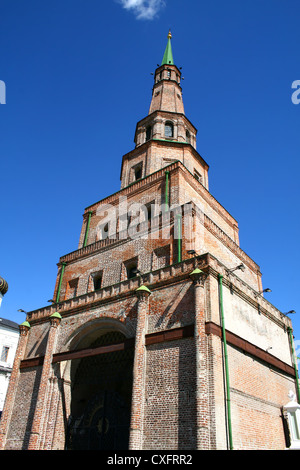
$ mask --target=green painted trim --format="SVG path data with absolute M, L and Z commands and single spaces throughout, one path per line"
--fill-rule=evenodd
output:
M 230 450 L 233 450 L 232 432 L 231 419 L 231 407 L 230 388 L 229 373 L 228 362 L 227 345 L 224 314 L 223 299 L 223 287 L 222 282 L 223 276 L 218 273 L 219 285 L 219 292 L 220 308 L 222 327 L 222 332 L 224 352 L 225 367 L 226 389 L 227 413 L 227 422 L 228 426 L 229 444 Z
M 178 240 L 177 258 L 177 262 L 181 262 L 182 258 L 182 244 L 181 221 L 181 214 L 178 214 L 176 215 L 178 222 L 177 221 L 178 225 L 177 227 L 178 233 L 177 231 L 178 235 L 177 241 Z
M 293 341 L 292 328 L 288 327 L 287 331 L 288 331 L 292 353 L 293 357 L 294 367 L 296 379 L 296 387 L 297 393 L 298 403 L 300 403 L 300 396 L 299 381 L 296 356 L 295 355 L 294 346 Z
M 92 213 L 93 212 L 89 211 L 88 220 L 86 226 L 85 236 L 84 240 L 83 247 L 85 247 L 87 243 L 88 235 L 90 224 Z
M 50 314 L 50 318 L 57 318 L 62 319 L 61 314 L 60 316 L 59 312 L 54 312 L 51 316 Z
M 62 263 L 62 268 L 61 270 L 59 284 L 56 298 L 56 302 L 59 302 L 61 288 L 63 276 L 66 264 L 67 263 Z
M 152 292 L 144 285 L 140 286 L 140 287 L 135 290 L 137 291 L 144 291 L 150 293 Z
M 196 274 L 200 274 L 204 272 L 198 268 L 197 268 L 193 270 L 194 271 L 189 274 L 191 276 Z
M 169 206 L 169 173 L 170 173 L 169 171 L 165 171 L 166 180 L 165 181 L 165 210 L 167 213 Z
M 172 139 L 170 138 L 169 140 L 168 138 L 164 139 L 153 138 L 152 140 L 154 141 L 170 143 L 177 143 L 182 144 L 191 145 L 184 141 L 180 141 Z

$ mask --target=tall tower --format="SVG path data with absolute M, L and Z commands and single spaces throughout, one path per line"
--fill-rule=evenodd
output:
M 161 64 L 154 73 L 154 83 L 152 91 L 152 98 L 148 115 L 137 123 L 134 140 L 136 145 L 135 149 L 123 157 L 121 176 L 121 187 L 124 188 L 136 180 L 147 176 L 175 161 L 181 161 L 190 172 L 200 180 L 204 187 L 208 188 L 208 165 L 196 151 L 196 140 L 197 130 L 185 115 L 182 96 L 181 79 L 181 71 L 174 63 L 171 42 L 171 32 L 169 32 L 167 44 Z
M 291 320 L 264 298 L 260 268 L 239 246 L 238 223 L 210 192 L 208 185 L 208 165 L 196 149 L 197 130 L 185 115 L 182 97 L 180 69 L 174 64 L 170 32 L 161 64 L 155 71 L 152 97 L 148 114 L 137 123 L 133 149 L 122 157 L 121 190 L 85 208 L 78 249 L 60 257 L 52 304 L 28 313 L 23 324 L 11 382 L 0 426 L 0 449 L 146 449 L 150 450 L 235 449 L 283 449 L 288 446 L 281 414 L 290 389 L 299 396 L 299 381 L 294 359 Z

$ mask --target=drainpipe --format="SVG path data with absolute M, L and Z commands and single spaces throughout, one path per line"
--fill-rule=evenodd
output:
M 293 358 L 294 366 L 296 381 L 296 387 L 297 393 L 298 403 L 300 403 L 300 397 L 299 380 L 297 367 L 297 363 L 294 348 L 293 338 L 292 331 L 293 331 L 292 328 L 288 327 L 287 331 L 288 331 L 290 342 L 292 353 Z
M 88 213 L 88 218 L 86 226 L 85 236 L 83 246 L 84 247 L 86 246 L 87 242 L 88 235 L 89 229 L 92 213 L 90 210 Z
M 59 284 L 56 298 L 56 302 L 59 302 L 59 300 L 61 288 L 63 276 L 66 264 L 67 263 L 62 263 L 62 268 L 61 270 Z
M 169 203 L 169 171 L 165 171 L 165 203 L 165 211 L 169 210 L 168 209 Z
M 230 389 L 229 374 L 228 363 L 227 346 L 226 335 L 224 315 L 223 302 L 223 287 L 222 282 L 223 276 L 219 274 L 218 276 L 219 282 L 220 309 L 221 315 L 222 329 L 223 343 L 224 351 L 225 367 L 226 389 L 227 411 L 227 420 L 228 428 L 229 442 L 229 446 L 230 450 L 233 450 L 232 434 L 231 419 L 231 408 Z
M 178 214 L 176 215 L 177 219 L 177 231 L 178 247 L 177 252 L 178 250 L 177 257 L 177 262 L 181 262 L 182 258 L 182 249 L 181 242 L 182 244 L 181 225 L 181 214 Z

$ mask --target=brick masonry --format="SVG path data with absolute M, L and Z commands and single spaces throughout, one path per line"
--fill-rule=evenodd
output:
M 280 408 L 288 401 L 288 392 L 295 389 L 295 377 L 287 329 L 292 322 L 258 293 L 263 289 L 260 268 L 239 246 L 238 223 L 208 190 L 208 165 L 196 150 L 196 129 L 185 116 L 180 85 L 180 72 L 176 66 L 171 67 L 171 81 L 166 73 L 167 65 L 157 69 L 149 114 L 137 124 L 134 149 L 122 157 L 121 190 L 85 209 L 78 249 L 60 257 L 54 294 L 57 303 L 28 313 L 29 328 L 23 326 L 0 426 L 0 449 L 65 449 L 68 442 L 68 427 L 74 411 L 91 403 L 89 394 L 96 386 L 88 376 L 74 389 L 76 375 L 83 356 L 109 359 L 112 350 L 92 349 L 91 345 L 109 333 L 117 332 L 123 340 L 115 346 L 108 344 L 102 347 L 118 347 L 120 360 L 125 357 L 126 347 L 134 347 L 132 366 L 131 388 L 112 372 L 110 385 L 117 396 L 123 397 L 130 410 L 128 446 L 132 449 L 166 450 L 171 449 L 228 449 L 228 418 L 225 393 L 224 344 L 221 332 L 219 275 L 223 275 L 223 294 L 226 330 L 229 338 L 228 350 L 233 442 L 235 449 L 284 449 L 286 445 Z M 127 204 L 157 204 L 163 209 L 149 220 L 140 217 L 138 234 L 135 238 L 124 232 L 120 202 L 125 197 Z M 116 223 L 107 238 L 103 236 L 105 224 L 105 207 L 107 203 L 115 211 Z M 181 218 L 182 243 L 176 238 L 177 208 L 182 211 L 189 204 L 189 219 Z M 167 122 L 173 124 L 173 138 L 165 138 L 164 129 Z M 141 274 L 128 279 L 128 269 L 135 264 Z M 203 272 L 198 280 L 189 276 L 197 266 Z M 152 293 L 139 295 L 137 288 L 145 284 Z M 227 272 L 242 262 L 245 267 L 244 271 Z M 165 213 L 162 205 L 167 201 L 174 210 Z M 98 275 L 102 283 L 96 289 L 94 281 Z M 136 180 L 136 166 L 141 164 L 141 172 Z M 60 312 L 60 319 L 53 320 L 52 313 Z M 189 249 L 196 250 L 196 257 L 187 253 Z M 95 411 L 87 417 L 91 420 L 97 416 Z M 100 382 L 98 393 L 103 393 L 104 387 Z M 98 427 L 105 422 L 99 418 Z

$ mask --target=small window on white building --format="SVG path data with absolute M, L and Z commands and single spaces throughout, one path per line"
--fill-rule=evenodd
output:
M 11 349 L 7 346 L 3 346 L 2 348 L 0 361 L 3 362 L 7 362 L 8 358 L 9 349 Z

